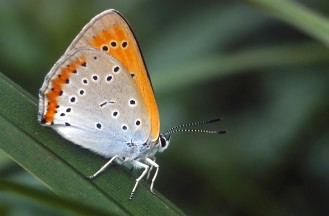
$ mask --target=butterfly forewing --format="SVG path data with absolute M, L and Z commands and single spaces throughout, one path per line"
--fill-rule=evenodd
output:
M 158 139 L 160 130 L 160 124 L 158 110 L 149 76 L 141 53 L 138 44 L 134 35 L 126 20 L 120 15 L 120 13 L 114 10 L 107 10 L 95 17 L 86 25 L 78 36 L 74 40 L 65 53 L 68 53 L 72 50 L 79 47 L 88 46 L 95 47 L 107 53 L 117 59 L 124 65 L 134 81 L 145 105 L 151 124 L 151 130 L 148 138 L 153 141 Z

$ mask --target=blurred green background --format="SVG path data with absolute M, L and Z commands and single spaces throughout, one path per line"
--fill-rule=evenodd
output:
M 218 136 L 199 134 L 175 134 L 167 151 L 158 155 L 157 161 L 161 169 L 154 187 L 189 215 L 329 215 L 329 78 L 328 25 L 329 1 L 311 0 L 298 1 L 307 15 L 295 13 L 283 5 L 280 11 L 288 10 L 286 14 L 277 12 L 274 8 L 262 7 L 260 2 L 271 1 L 161 1 L 141 0 L 128 1 L 34 0 L 0 0 L 0 71 L 20 85 L 36 97 L 46 74 L 85 24 L 95 15 L 109 8 L 116 8 L 128 19 L 139 41 L 153 84 L 160 111 L 162 131 L 179 124 L 220 117 L 224 118 L 223 122 L 211 126 L 210 129 L 229 130 L 230 134 Z M 7 192 L 0 192 L 0 211 L 5 215 L 57 215 L 66 213 L 59 209 Z M 44 185 L 9 159 L 5 154 L 0 154 L 0 178 L 48 190 Z M 317 16 L 327 22 L 322 26 L 311 20 L 307 24 L 308 14 Z M 277 1 L 279 7 L 283 1 Z

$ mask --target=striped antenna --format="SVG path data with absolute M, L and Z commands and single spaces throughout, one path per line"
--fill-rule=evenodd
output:
M 203 133 L 216 134 L 225 134 L 229 132 L 225 131 L 217 131 L 198 129 L 185 129 L 185 127 L 187 127 L 199 125 L 208 124 L 221 121 L 223 119 L 221 118 L 216 118 L 218 119 L 214 119 L 207 121 L 202 121 L 190 123 L 185 124 L 176 126 L 164 132 L 163 135 L 165 135 L 165 136 L 173 133 L 182 132 Z

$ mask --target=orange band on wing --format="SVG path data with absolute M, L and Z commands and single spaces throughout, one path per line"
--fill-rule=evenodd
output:
M 54 116 L 58 107 L 57 98 L 61 95 L 62 91 L 62 85 L 66 83 L 67 83 L 68 80 L 70 76 L 77 68 L 79 66 L 84 63 L 85 63 L 85 59 L 83 58 L 79 58 L 66 67 L 61 69 L 60 73 L 53 79 L 51 81 L 51 87 L 45 95 L 47 99 L 48 102 L 46 114 L 45 112 L 42 122 L 46 124 L 52 124 L 54 119 Z

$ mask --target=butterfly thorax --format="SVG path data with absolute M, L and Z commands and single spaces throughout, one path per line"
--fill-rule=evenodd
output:
M 157 152 L 162 152 L 166 149 L 168 148 L 170 141 L 171 136 L 167 136 L 160 134 L 158 139 L 155 141 L 149 140 L 141 146 L 140 146 L 139 150 L 138 155 L 135 159 L 140 160 L 150 157 L 154 157 Z

